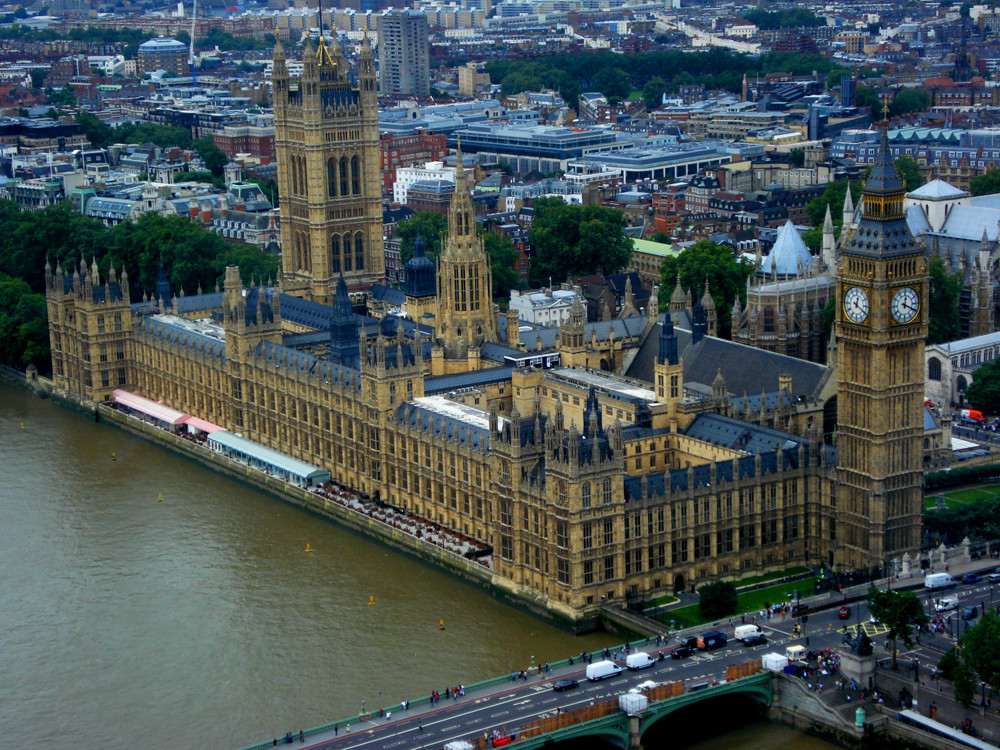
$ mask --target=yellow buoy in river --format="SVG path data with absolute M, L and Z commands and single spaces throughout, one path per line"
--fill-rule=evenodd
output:
M 163 500 L 163 498 L 162 493 L 158 493 L 157 502 L 162 502 Z
M 375 600 L 374 596 L 370 596 L 368 604 L 370 606 L 374 606 L 375 604 Z
M 445 625 L 443 619 L 439 621 L 439 630 L 443 630 L 445 629 Z
M 304 551 L 306 552 L 310 552 L 312 551 L 311 547 L 309 543 L 308 542 Z

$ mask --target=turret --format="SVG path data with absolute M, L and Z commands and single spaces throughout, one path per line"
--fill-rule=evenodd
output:
M 822 232 L 821 258 L 828 269 L 836 269 L 836 245 L 830 207 L 828 203 L 827 207 Z
M 272 55 L 272 83 L 275 107 L 284 107 L 288 103 L 289 80 L 289 75 L 286 63 L 286 57 L 284 48 L 280 40 L 277 40 Z
M 358 79 L 362 107 L 365 111 L 369 111 L 373 113 L 377 111 L 377 86 L 373 51 L 366 27 L 359 56 Z
M 671 314 L 665 314 L 659 342 L 658 363 L 665 364 L 674 365 L 678 364 L 678 345 Z
M 845 200 L 843 205 L 842 224 L 842 231 L 846 231 L 853 224 L 855 212 L 852 196 L 849 183 L 848 185 Z

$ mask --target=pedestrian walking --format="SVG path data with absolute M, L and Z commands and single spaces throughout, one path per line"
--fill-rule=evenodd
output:
M 419 732 L 421 732 L 423 731 L 422 722 L 423 721 L 419 722 L 418 723 L 418 728 Z

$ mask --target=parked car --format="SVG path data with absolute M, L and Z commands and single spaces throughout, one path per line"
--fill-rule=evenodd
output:
M 1000 583 L 1000 573 L 992 573 L 987 576 L 987 580 L 992 584 Z
M 838 613 L 838 618 L 844 620 L 849 619 L 851 615 L 851 611 L 849 606 L 845 605 L 839 608 Z
M 670 655 L 672 659 L 680 659 L 689 657 L 693 655 L 692 649 L 686 645 L 681 645 L 670 650 Z
M 563 678 L 555 681 L 552 685 L 552 689 L 557 692 L 561 692 L 578 687 L 579 683 L 576 679 L 568 678 Z
M 978 615 L 978 608 L 975 606 L 970 606 L 962 609 L 961 616 L 963 620 L 970 621 L 976 619 Z
M 961 578 L 962 582 L 966 584 L 971 584 L 979 582 L 981 580 L 981 576 L 976 573 L 970 572 L 964 574 Z
M 767 638 L 762 634 L 755 634 L 742 639 L 742 642 L 745 647 L 754 647 L 760 645 L 767 645 Z

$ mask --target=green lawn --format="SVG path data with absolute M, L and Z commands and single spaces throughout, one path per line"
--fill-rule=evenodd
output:
M 774 604 L 789 601 L 788 594 L 798 589 L 802 598 L 813 595 L 815 578 L 808 578 L 773 586 L 738 595 L 739 608 L 736 616 L 748 611 L 752 612 L 762 609 L 766 603 Z M 711 621 L 702 617 L 699 606 L 695 604 L 667 611 L 657 616 L 658 620 L 667 624 L 674 620 L 678 629 L 696 626 Z
M 804 567 L 796 567 L 786 570 L 748 578 L 736 582 L 737 587 L 742 587 L 755 584 L 804 573 L 809 570 Z
M 970 503 L 978 500 L 990 498 L 1000 494 L 1000 486 L 992 486 L 990 487 L 983 487 L 960 490 L 945 493 L 946 498 L 962 503 Z

